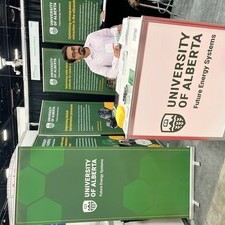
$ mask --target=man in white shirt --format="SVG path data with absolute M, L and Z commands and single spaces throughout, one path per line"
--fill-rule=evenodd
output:
M 110 79 L 114 79 L 117 77 L 119 69 L 118 68 L 120 52 L 120 46 L 117 42 L 118 35 L 121 30 L 121 25 L 111 28 L 107 28 L 96 31 L 89 34 L 83 47 L 75 45 L 76 46 L 66 46 L 62 49 L 62 53 L 65 60 L 70 63 L 77 61 L 81 59 L 84 59 L 91 71 L 95 73 L 103 76 Z

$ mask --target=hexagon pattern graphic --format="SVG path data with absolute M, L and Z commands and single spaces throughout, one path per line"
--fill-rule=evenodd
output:
M 60 150 L 54 150 L 54 157 L 52 157 L 52 151 L 45 151 L 44 155 L 43 152 L 44 151 L 36 151 L 35 154 L 31 154 L 30 161 L 30 165 L 45 174 L 47 174 L 62 166 L 64 163 L 64 151 Z
M 180 214 L 188 212 L 188 206 L 189 188 L 188 183 L 189 179 L 188 172 L 188 168 L 187 164 L 180 161 L 174 156 L 169 152 L 163 152 L 163 158 L 159 151 L 145 156 L 141 158 L 140 164 L 139 177 L 135 179 L 125 187 L 123 191 L 124 193 L 124 207 L 138 214 L 150 214 L 157 215 L 155 214 L 163 215 L 180 213 Z
M 147 183 L 140 179 L 138 179 L 124 187 L 124 206 L 130 210 L 136 213 L 140 213 L 152 207 L 153 206 L 153 202 L 154 196 L 148 196 L 150 195 L 149 190 L 149 186 Z M 140 192 L 140 195 L 137 195 L 138 192 Z
M 62 206 L 55 202 L 45 197 L 28 207 L 27 214 L 27 220 L 31 222 L 36 221 L 34 220 L 38 221 L 40 218 L 40 214 L 43 221 L 48 221 L 51 223 L 53 223 L 62 218 Z
M 164 166 L 161 163 L 159 168 L 159 161 L 155 159 L 157 158 L 150 156 L 152 155 L 147 155 L 141 159 L 140 166 L 140 178 L 147 182 L 147 183 L 151 183 L 152 181 L 153 176 L 154 178 L 154 182 L 157 183 L 160 181 L 162 181 L 162 176 L 165 178 L 163 175 L 164 174 L 160 171 L 165 171 L 165 169 L 164 167 L 167 166 L 167 163 L 165 162 Z M 151 165 L 151 169 L 149 171 L 149 165 Z
M 44 195 L 45 191 L 45 177 L 37 171 L 29 167 L 21 171 L 19 175 L 19 199 L 23 204 L 28 205 L 33 202 L 40 198 Z M 32 180 L 32 182 L 29 181 Z

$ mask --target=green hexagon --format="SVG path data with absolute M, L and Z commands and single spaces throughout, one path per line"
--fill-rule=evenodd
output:
M 154 193 L 150 191 L 150 186 L 147 184 L 142 180 L 138 179 L 126 186 L 125 186 L 123 191 L 124 193 L 124 207 L 125 207 L 132 211 L 136 213 L 140 213 L 152 207 L 154 203 Z
M 160 181 L 160 166 L 158 165 L 158 161 L 154 158 L 156 157 L 152 157 L 152 155 L 147 155 L 143 157 L 140 162 L 140 178 L 141 178 L 145 181 L 151 183 L 152 179 L 153 180 L 157 182 L 158 178 Z
M 45 197 L 28 207 L 27 212 L 27 223 L 36 221 L 38 222 L 45 221 L 49 221 L 49 223 L 55 223 L 59 222 L 62 218 L 62 206 L 55 202 Z
M 144 180 L 146 182 L 152 184 L 152 181 L 154 181 L 154 183 L 160 183 L 164 182 L 169 183 L 170 181 L 174 176 L 175 173 L 176 175 L 176 170 L 172 169 L 171 160 L 166 158 L 166 153 L 163 153 L 164 158 L 163 156 L 162 158 L 162 154 L 160 154 L 154 153 L 156 154 L 147 155 L 141 159 L 140 164 L 140 178 Z
M 62 166 L 64 163 L 64 151 L 62 150 L 40 150 L 38 151 L 31 151 L 30 161 L 30 165 L 37 169 L 45 174 L 47 174 Z
M 27 205 L 40 198 L 44 195 L 45 189 L 45 177 L 37 171 L 29 167 L 28 167 L 23 170 L 19 172 L 18 183 L 18 200 L 22 203 L 26 205 Z

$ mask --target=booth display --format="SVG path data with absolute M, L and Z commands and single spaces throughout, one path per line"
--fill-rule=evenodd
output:
M 193 148 L 159 148 L 150 150 L 146 148 L 128 148 L 108 147 L 88 148 L 44 147 L 20 147 L 16 159 L 17 164 L 16 187 L 15 220 L 15 224 L 40 224 L 59 223 L 118 220 L 139 220 L 155 218 L 184 218 L 191 217 L 192 209 L 191 205 L 192 201 L 193 184 L 192 182 Z
M 120 73 L 117 79 L 116 91 L 120 94 L 118 104 L 124 107 L 125 111 L 125 120 L 123 126 L 123 130 L 128 138 L 175 139 L 206 139 L 210 138 L 219 139 L 223 138 L 225 125 L 225 108 L 220 100 L 225 99 L 225 88 L 224 90 L 225 76 L 224 62 L 225 54 L 225 26 L 166 19 L 159 19 L 151 17 L 133 18 L 124 19 L 122 33 L 120 41 L 122 45 L 120 61 Z

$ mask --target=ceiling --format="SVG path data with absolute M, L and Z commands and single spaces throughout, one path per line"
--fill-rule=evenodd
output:
M 0 70 L 0 224 L 8 224 L 7 202 L 6 193 L 6 170 L 9 164 L 11 156 L 18 142 L 17 135 L 16 112 L 16 106 L 23 106 L 23 79 L 21 75 L 16 75 L 12 67 L 6 66 Z M 20 12 L 18 9 L 19 5 L 19 0 L 0 0 L 0 56 L 8 61 L 14 60 L 15 56 L 15 49 L 18 49 L 19 55 L 21 55 Z M 4 139 L 4 133 L 7 131 L 8 137 Z

